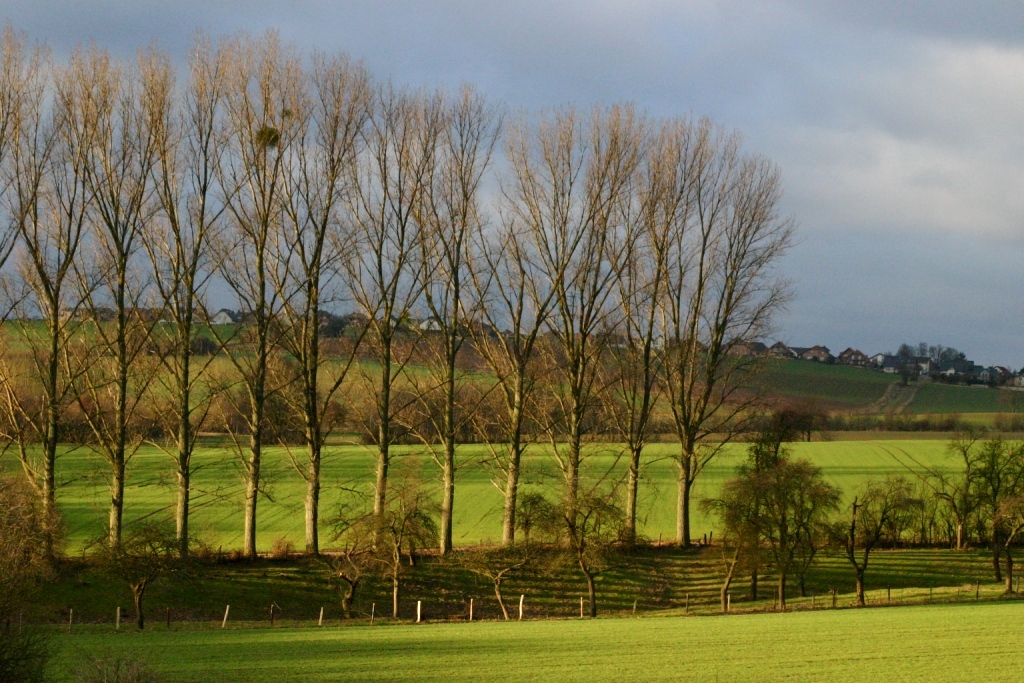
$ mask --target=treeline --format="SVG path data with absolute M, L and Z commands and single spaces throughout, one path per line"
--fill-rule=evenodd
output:
M 270 34 L 215 43 L 200 37 L 189 54 L 183 80 L 170 56 L 150 48 L 128 63 L 90 46 L 61 62 L 8 27 L 0 45 L 0 254 L 5 313 L 0 400 L 3 440 L 51 517 L 58 497 L 57 460 L 63 444 L 85 445 L 107 464 L 110 489 L 108 545 L 121 545 L 126 463 L 145 442 L 155 444 L 172 456 L 177 484 L 176 529 L 180 555 L 188 554 L 192 459 L 200 432 L 227 431 L 245 485 L 244 554 L 255 557 L 263 448 L 284 444 L 306 484 L 305 549 L 319 552 L 321 464 L 330 435 L 358 425 L 377 453 L 372 515 L 380 523 L 389 512 L 389 475 L 395 442 L 417 440 L 435 458 L 442 481 L 437 544 L 443 554 L 451 549 L 459 443 L 486 440 L 504 497 L 503 543 L 514 543 L 522 454 L 539 441 L 548 444 L 561 474 L 562 503 L 572 531 L 593 483 L 581 480 L 581 466 L 598 438 L 625 444 L 629 480 L 624 483 L 625 536 L 635 537 L 637 484 L 644 450 L 655 427 L 678 438 L 678 542 L 690 545 L 691 486 L 723 444 L 748 428 L 760 398 L 749 382 L 757 361 L 730 352 L 735 344 L 765 336 L 789 289 L 776 267 L 791 240 L 793 224 L 778 213 L 779 173 L 768 160 L 742 152 L 739 136 L 703 119 L 655 119 L 624 104 L 510 116 L 468 85 L 457 91 L 398 88 L 342 54 L 302 56 Z M 214 325 L 213 301 L 230 301 L 240 320 Z M 324 330 L 341 315 L 346 322 L 342 335 Z
M 791 456 L 786 443 L 793 441 L 803 428 L 783 412 L 776 415 L 747 446 L 748 457 L 734 477 L 725 483 L 719 498 L 702 501 L 702 505 L 720 519 L 725 533 L 721 538 L 725 573 L 721 596 L 724 611 L 732 582 L 745 572 L 750 578 L 750 596 L 757 598 L 759 573 L 769 566 L 777 579 L 776 598 L 785 609 L 787 581 L 795 577 L 804 596 L 804 578 L 820 551 L 829 547 L 845 554 L 855 575 L 858 604 L 865 605 L 865 579 L 871 554 L 875 549 L 915 546 L 945 546 L 960 550 L 979 545 L 990 547 L 995 581 L 1005 581 L 1006 593 L 1015 593 L 1013 549 L 1024 530 L 1024 444 L 981 438 L 977 432 L 963 431 L 947 445 L 954 466 L 930 469 L 897 447 L 887 451 L 913 474 L 910 479 L 900 476 L 865 483 L 848 508 L 841 505 L 844 493 L 826 481 L 820 468 Z

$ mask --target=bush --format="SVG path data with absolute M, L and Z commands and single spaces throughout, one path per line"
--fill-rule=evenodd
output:
M 275 538 L 271 546 L 270 555 L 273 559 L 286 559 L 293 555 L 295 551 L 294 544 L 290 541 L 280 536 Z
M 107 652 L 90 658 L 76 672 L 75 679 L 76 683 L 155 683 L 159 680 L 150 669 L 145 661 L 123 652 Z

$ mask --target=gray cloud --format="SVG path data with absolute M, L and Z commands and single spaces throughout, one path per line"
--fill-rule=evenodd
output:
M 658 116 L 699 114 L 744 131 L 747 149 L 767 155 L 780 165 L 786 184 L 785 208 L 801 225 L 801 240 L 786 260 L 800 286 L 779 333 L 796 344 L 856 345 L 874 351 L 921 339 L 963 347 L 980 361 L 1024 365 L 1024 328 L 1019 294 L 1024 277 L 1024 192 L 1024 134 L 1019 123 L 1024 117 L 1024 4 L 1000 2 L 830 0 L 698 0 L 497 2 L 388 0 L 263 2 L 54 2 L 46 0 L 0 8 L 0 15 L 65 54 L 77 43 L 92 40 L 126 57 L 155 39 L 178 56 L 183 55 L 195 28 L 217 35 L 274 28 L 302 49 L 344 50 L 366 61 L 377 74 L 411 84 L 472 83 L 516 109 L 631 99 Z

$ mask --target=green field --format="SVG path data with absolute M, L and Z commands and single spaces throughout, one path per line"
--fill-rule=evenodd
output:
M 60 636 L 53 671 L 58 680 L 73 680 L 68 671 L 89 654 L 122 650 L 145 658 L 163 682 L 244 682 L 258 679 L 278 683 L 344 681 L 696 681 L 827 681 L 831 683 L 877 681 L 1020 681 L 1024 631 L 1012 626 L 1024 618 L 1024 603 L 1016 602 L 854 610 L 829 610 L 728 617 L 683 617 L 377 626 L 162 632 Z
M 935 467 L 950 464 L 945 454 L 946 440 L 895 440 L 792 443 L 793 454 L 821 466 L 830 480 L 851 498 L 865 480 L 907 471 L 890 454 L 905 451 L 918 461 Z M 205 447 L 195 454 L 192 530 L 208 544 L 226 551 L 242 547 L 242 485 L 236 457 L 226 448 Z M 68 553 L 78 553 L 103 534 L 109 503 L 103 459 L 81 447 L 66 453 L 58 460 L 58 503 L 65 519 Z M 487 456 L 484 447 L 464 446 L 460 451 L 462 465 L 457 478 L 454 539 L 458 546 L 500 540 L 502 495 L 491 482 L 492 473 L 480 463 Z M 261 499 L 258 516 L 258 548 L 268 550 L 279 537 L 302 546 L 304 482 L 296 472 L 283 449 L 266 449 L 264 475 L 268 497 Z M 154 447 L 141 449 L 129 463 L 125 518 L 129 527 L 135 520 L 172 520 L 175 496 L 172 460 Z M 675 538 L 676 465 L 671 457 L 676 448 L 669 443 L 649 446 L 643 477 L 639 513 L 642 533 L 651 540 Z M 344 489 L 369 489 L 373 474 L 374 453 L 361 445 L 331 447 L 323 466 L 323 502 L 324 546 L 330 548 L 329 518 L 337 508 Z M 697 498 L 713 495 L 745 456 L 739 444 L 711 463 L 700 477 L 695 493 Z M 550 453 L 540 446 L 524 460 L 523 475 L 526 489 L 557 486 L 557 471 Z M 404 447 L 399 462 L 419 472 L 428 485 L 436 485 L 438 470 L 430 457 L 414 447 Z M 593 446 L 584 470 L 597 474 L 615 465 L 622 469 L 619 450 L 610 446 Z M 703 517 L 695 504 L 693 531 L 696 538 L 714 530 L 713 521 Z M 2 467 L 15 471 L 17 461 L 8 456 Z
M 984 386 L 961 386 L 936 383 L 926 383 L 920 385 L 914 399 L 908 409 L 915 414 L 966 413 L 997 413 L 1007 411 L 1007 406 L 999 401 L 1004 392 Z
M 827 407 L 839 409 L 864 408 L 881 399 L 888 387 L 896 380 L 894 376 L 877 371 L 849 366 L 833 365 L 809 361 L 787 360 L 776 360 L 771 363 L 759 382 L 772 393 L 790 398 L 819 401 Z

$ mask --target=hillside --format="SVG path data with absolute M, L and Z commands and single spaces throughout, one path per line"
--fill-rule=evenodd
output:
M 952 385 L 933 382 L 916 382 L 904 387 L 895 375 L 883 373 L 877 370 L 797 360 L 776 360 L 760 378 L 760 384 L 772 397 L 784 402 L 811 403 L 827 411 L 855 412 L 861 414 L 883 414 L 893 412 L 914 415 L 993 413 L 1011 413 L 1016 392 L 979 385 L 970 386 Z

